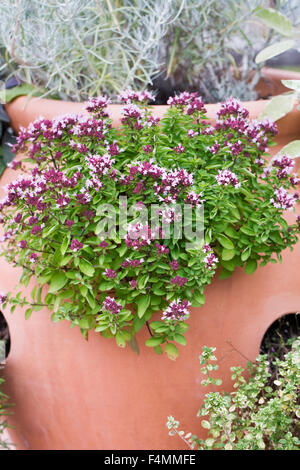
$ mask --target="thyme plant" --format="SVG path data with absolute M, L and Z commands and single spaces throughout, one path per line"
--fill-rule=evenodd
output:
M 7 428 L 8 428 L 8 424 L 6 418 L 8 414 L 8 397 L 2 390 L 2 386 L 4 382 L 4 379 L 0 377 L 0 450 L 7 449 L 9 449 L 9 445 L 4 437 L 4 433 Z
M 78 326 L 86 337 L 91 328 L 107 337 L 114 337 L 119 346 L 124 347 L 128 341 L 132 344 L 135 335 L 144 324 L 151 334 L 146 344 L 160 354 L 163 348 L 170 358 L 176 358 L 178 351 L 174 342 L 184 345 L 190 306 L 201 306 L 204 302 L 204 287 L 211 282 L 217 266 L 221 266 L 221 277 L 229 277 L 236 267 L 245 267 L 246 273 L 253 273 L 258 266 L 281 259 L 281 251 L 297 242 L 300 224 L 300 217 L 290 226 L 282 216 L 286 209 L 293 210 L 299 197 L 295 187 L 299 180 L 293 172 L 294 161 L 286 156 L 276 159 L 269 165 L 266 157 L 269 143 L 277 128 L 272 122 L 249 120 L 248 111 L 232 98 L 220 106 L 215 127 L 207 123 L 204 103 L 197 94 L 184 92 L 169 99 L 169 110 L 161 121 L 152 115 L 152 108 L 145 104 L 154 97 L 149 93 L 129 90 L 119 95 L 123 105 L 122 127 L 118 130 L 112 128 L 107 108 L 109 101 L 106 97 L 92 98 L 86 105 L 87 115 L 62 116 L 51 121 L 41 118 L 20 132 L 14 150 L 24 152 L 28 158 L 12 165 L 23 170 L 17 179 L 8 185 L 7 194 L 0 207 L 4 230 L 2 254 L 14 265 L 24 268 L 20 283 L 26 286 L 33 277 L 37 282 L 29 298 L 21 294 L 3 293 L 1 299 L 5 306 L 9 303 L 13 310 L 19 305 L 24 308 L 26 317 L 46 306 L 50 310 L 54 321 L 65 319 Z M 159 319 L 151 317 L 158 311 L 162 312 Z
M 198 413 L 198 417 L 206 417 L 201 422 L 202 427 L 207 430 L 209 436 L 204 439 L 178 429 L 180 423 L 170 416 L 167 423 L 170 435 L 177 435 L 186 442 L 189 447 L 199 450 L 221 449 L 226 450 L 300 450 L 300 432 L 299 419 L 300 415 L 299 394 L 300 338 L 293 340 L 292 349 L 282 358 L 274 358 L 273 369 L 276 365 L 276 377 L 272 374 L 271 365 L 266 355 L 260 355 L 254 363 L 248 363 L 249 379 L 245 379 L 243 375 L 244 369 L 240 367 L 231 367 L 234 390 L 230 393 L 220 392 L 210 392 L 206 394 L 204 402 Z M 212 372 L 217 370 L 216 358 L 214 354 L 215 348 L 203 347 L 203 351 L 200 357 L 201 371 L 207 378 L 202 381 L 203 386 L 211 385 L 216 386 L 221 385 L 221 380 L 212 377 Z

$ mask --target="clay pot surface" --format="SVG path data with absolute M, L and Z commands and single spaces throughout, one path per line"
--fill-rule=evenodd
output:
M 88 342 L 83 339 L 78 328 L 71 329 L 68 322 L 51 323 L 49 310 L 34 312 L 29 320 L 25 320 L 23 311 L 17 308 L 14 314 L 5 311 L 11 334 L 11 351 L 5 368 L 6 390 L 15 406 L 9 421 L 14 428 L 9 434 L 18 449 L 144 449 L 159 450 L 187 449 L 185 444 L 177 438 L 169 436 L 165 425 L 168 416 L 172 415 L 181 422 L 182 428 L 196 434 L 201 434 L 200 419 L 195 416 L 208 389 L 202 387 L 199 357 L 203 345 L 217 348 L 216 354 L 221 360 L 217 376 L 223 379 L 222 389 L 230 391 L 232 385 L 229 369 L 232 365 L 246 365 L 247 361 L 256 359 L 265 330 L 280 316 L 300 310 L 299 270 L 300 258 L 300 243 L 292 252 L 285 250 L 282 264 L 271 264 L 259 269 L 251 276 L 238 268 L 230 279 L 224 280 L 215 279 L 206 290 L 206 301 L 204 307 L 191 309 L 190 328 L 186 335 L 188 343 L 185 347 L 179 346 L 179 358 L 173 362 L 164 355 L 158 356 L 143 344 L 148 336 L 145 327 L 137 334 L 141 354 L 137 355 L 129 348 L 121 349 L 113 342 L 91 331 Z M 45 100 L 46 109 L 41 109 L 41 100 L 31 99 L 25 111 L 19 110 L 27 98 L 18 98 L 8 106 L 8 110 L 16 129 L 19 123 L 24 126 L 42 114 L 49 118 L 62 114 L 81 111 L 83 105 Z M 295 110 L 279 122 L 278 146 L 272 148 L 273 154 L 289 141 L 300 137 L 300 112 Z M 0 292 L 9 291 L 14 287 L 20 272 L 0 258 Z M 253 117 L 257 117 L 267 102 L 244 103 Z M 16 177 L 16 173 L 7 169 L 1 180 L 1 187 Z M 218 105 L 207 105 L 209 117 L 213 118 Z M 162 115 L 167 107 L 157 107 L 154 114 Z M 118 124 L 117 108 L 115 108 L 115 125 Z M 294 220 L 294 214 L 289 213 L 287 218 Z

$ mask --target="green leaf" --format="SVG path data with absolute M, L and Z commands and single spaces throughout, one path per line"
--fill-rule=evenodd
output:
M 286 87 L 294 90 L 298 92 L 300 92 L 300 80 L 281 80 L 282 84 Z
M 178 343 L 185 346 L 187 344 L 187 340 L 186 339 L 183 335 L 179 334 L 175 334 L 174 336 L 174 340 Z
M 278 154 L 276 155 L 288 155 L 292 158 L 295 158 L 300 157 L 300 140 L 294 140 L 282 148 Z
M 284 36 L 291 36 L 293 32 L 293 26 L 289 19 L 284 15 L 278 11 L 272 8 L 266 8 L 257 12 L 256 15 L 266 26 L 273 29 L 278 32 Z
M 204 295 L 198 292 L 194 293 L 192 299 L 192 306 L 194 307 L 198 307 L 202 306 L 205 302 L 205 298 Z
M 63 255 L 65 254 L 69 244 L 70 238 L 70 234 L 69 234 L 65 236 L 61 245 L 60 250 L 61 254 Z
M 217 239 L 221 245 L 225 248 L 230 250 L 234 250 L 234 245 L 231 240 L 224 235 L 223 234 L 219 234 L 217 237 Z
M 286 40 L 278 42 L 269 46 L 264 49 L 256 56 L 255 61 L 257 64 L 263 62 L 272 58 L 294 47 L 296 41 L 288 39 L 290 40 Z
M 169 359 L 174 360 L 178 357 L 178 351 L 177 347 L 173 344 L 171 343 L 167 343 L 165 346 L 165 351 Z
M 245 271 L 247 274 L 251 274 L 255 272 L 257 268 L 257 261 L 252 259 L 248 260 L 245 267 Z
M 232 275 L 233 271 L 228 270 L 225 268 L 223 268 L 219 276 L 219 279 L 226 279 Z
M 247 247 L 242 253 L 241 255 L 241 259 L 243 262 L 247 260 L 249 257 L 251 253 L 251 247 Z
M 87 293 L 88 293 L 88 289 L 85 285 L 81 285 L 80 288 L 80 292 L 83 297 L 86 297 Z
M 10 89 L 1 90 L 0 93 L 0 102 L 3 103 L 8 103 L 12 101 L 16 98 L 20 96 L 28 95 L 29 96 L 40 96 L 44 94 L 45 90 L 39 89 L 36 87 L 30 84 L 25 83 Z
M 118 346 L 124 348 L 126 346 L 126 342 L 123 332 L 119 330 L 118 332 L 117 330 L 116 337 L 116 342 Z
M 91 277 L 92 276 L 94 275 L 95 271 L 95 270 L 91 263 L 88 261 L 84 259 L 80 259 L 79 264 L 80 271 L 84 274 Z
M 154 347 L 159 345 L 163 343 L 164 341 L 165 340 L 161 337 L 150 337 L 145 343 L 146 346 L 150 347 Z
M 222 251 L 222 255 L 221 255 L 223 260 L 231 260 L 235 255 L 235 250 L 231 250 L 224 248 Z
M 64 273 L 62 272 L 58 272 L 51 277 L 49 291 L 47 292 L 52 293 L 56 292 L 64 287 L 68 280 Z
M 210 422 L 206 420 L 202 420 L 201 423 L 202 427 L 206 429 L 210 429 L 211 427 Z
M 264 109 L 263 113 L 260 116 L 260 118 L 267 118 L 271 119 L 275 121 L 283 117 L 287 114 L 293 109 L 294 99 L 294 95 L 280 95 L 276 96 L 270 100 Z
M 143 295 L 136 299 L 135 301 L 138 307 L 138 317 L 140 318 L 144 317 L 143 316 L 150 304 L 150 299 L 151 301 L 150 295 Z
M 25 312 L 25 318 L 26 320 L 30 318 L 29 317 L 31 316 L 33 310 L 32 308 L 28 308 Z

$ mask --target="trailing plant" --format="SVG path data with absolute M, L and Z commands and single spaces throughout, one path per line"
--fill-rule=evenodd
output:
M 259 72 L 249 81 L 249 72 L 258 68 L 254 62 L 254 51 L 268 43 L 261 35 L 251 33 L 249 23 L 257 9 L 266 4 L 264 0 L 236 0 L 232 2 L 225 0 L 167 0 L 163 2 L 156 0 L 107 0 L 103 1 L 93 0 L 44 1 L 38 0 L 3 0 L 1 4 L 0 44 L 5 51 L 5 58 L 2 68 L 4 75 L 17 74 L 26 82 L 46 89 L 49 94 L 58 93 L 60 98 L 80 101 L 104 93 L 115 96 L 125 87 L 130 86 L 141 90 L 152 85 L 158 74 L 162 80 L 154 83 L 154 87 L 164 88 L 168 77 L 168 97 L 172 90 L 196 89 L 208 102 L 218 102 L 232 95 L 245 101 L 256 98 L 255 87 Z M 243 57 L 239 62 L 236 56 Z
M 230 393 L 220 392 L 210 392 L 205 395 L 204 403 L 198 413 L 198 417 L 206 417 L 201 422 L 203 428 L 207 430 L 208 436 L 204 439 L 178 429 L 180 424 L 171 415 L 168 419 L 167 424 L 170 436 L 178 435 L 191 448 L 201 450 L 221 449 L 226 450 L 300 450 L 300 431 L 299 420 L 300 414 L 299 395 L 300 336 L 292 344 L 292 348 L 283 358 L 275 357 L 271 364 L 267 359 L 267 355 L 260 355 L 254 363 L 248 363 L 249 378 L 245 379 L 243 375 L 244 369 L 240 367 L 231 367 L 234 390 Z M 221 380 L 212 377 L 212 372 L 218 370 L 218 365 L 215 364 L 216 358 L 214 354 L 215 348 L 203 347 L 203 351 L 200 357 L 201 371 L 206 377 L 202 382 L 203 386 L 211 385 L 216 386 L 221 385 Z M 274 377 L 274 364 L 276 373 Z
M 221 278 L 229 277 L 236 267 L 244 266 L 247 273 L 253 273 L 258 266 L 281 260 L 281 251 L 297 242 L 300 224 L 299 216 L 290 226 L 282 216 L 286 209 L 293 209 L 299 197 L 296 192 L 289 192 L 299 181 L 293 173 L 294 161 L 286 156 L 275 159 L 269 167 L 267 163 L 267 147 L 277 128 L 271 121 L 250 121 L 248 111 L 232 98 L 220 106 L 214 127 L 207 122 L 204 104 L 198 94 L 185 92 L 169 99 L 169 110 L 161 121 L 152 115 L 152 109 L 145 104 L 154 97 L 148 92 L 139 93 L 128 90 L 119 96 L 124 105 L 121 129 L 113 129 L 107 110 L 109 100 L 105 97 L 93 98 L 86 105 L 87 115 L 62 116 L 51 121 L 42 118 L 21 131 L 14 150 L 26 153 L 27 159 L 13 162 L 12 168 L 24 170 L 7 188 L 7 195 L 0 205 L 4 230 L 2 253 L 11 264 L 24 268 L 19 282 L 26 286 L 33 277 L 37 282 L 29 299 L 20 293 L 3 293 L 1 300 L 13 310 L 19 305 L 25 309 L 26 318 L 45 307 L 51 310 L 53 321 L 66 319 L 80 328 L 85 337 L 92 328 L 106 337 L 114 337 L 118 345 L 123 347 L 128 342 L 136 349 L 135 335 L 145 324 L 151 336 L 146 344 L 160 354 L 163 346 L 169 357 L 175 358 L 178 352 L 174 342 L 184 345 L 190 306 L 201 306 L 204 302 L 204 287 L 211 282 L 218 264 L 222 267 Z M 160 319 L 149 322 L 157 311 L 162 311 Z
M 4 437 L 4 433 L 7 428 L 8 428 L 8 424 L 5 418 L 9 414 L 8 410 L 9 406 L 8 401 L 9 397 L 2 391 L 2 386 L 4 382 L 4 379 L 0 377 L 0 450 L 3 449 L 9 449 L 9 445 L 5 438 Z

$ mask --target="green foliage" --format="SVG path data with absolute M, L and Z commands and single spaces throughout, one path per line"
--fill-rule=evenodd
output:
M 247 111 L 234 98 L 222 104 L 216 127 L 208 125 L 203 102 L 194 94 L 184 93 L 170 100 L 170 108 L 159 124 L 152 115 L 152 109 L 139 99 L 143 94 L 131 99 L 135 102 L 124 106 L 121 129 L 113 129 L 104 105 L 94 105 L 99 102 L 107 104 L 107 98 L 101 97 L 87 104 L 88 116 L 66 116 L 51 121 L 40 119 L 19 134 L 16 150 L 27 153 L 26 163 L 20 164 L 26 173 L 8 186 L 8 195 L 1 207 L 5 233 L 2 253 L 10 263 L 23 269 L 19 284 L 27 286 L 32 277 L 37 281 L 30 298 L 10 292 L 2 301 L 14 310 L 18 305 L 24 310 L 26 318 L 45 307 L 51 311 L 53 321 L 67 320 L 80 329 L 85 338 L 91 329 L 108 338 L 114 338 L 119 347 L 129 344 L 137 351 L 135 335 L 144 326 L 148 328 L 151 337 L 146 344 L 159 354 L 163 351 L 172 359 L 177 358 L 179 348 L 186 344 L 188 307 L 204 305 L 204 287 L 211 283 L 219 260 L 222 278 L 230 276 L 237 267 L 244 267 L 247 274 L 251 274 L 261 265 L 281 259 L 280 252 L 298 242 L 299 223 L 288 225 L 282 216 L 287 207 L 293 208 L 298 196 L 287 192 L 294 187 L 289 174 L 280 175 L 276 166 L 268 166 L 266 148 L 276 130 L 271 122 L 249 121 Z M 150 227 L 152 237 L 148 238 L 150 223 L 150 211 L 154 207 L 157 215 L 158 205 L 161 216 L 169 220 L 161 233 L 156 225 Z M 184 214 L 186 206 L 191 207 L 188 216 L 180 224 L 183 233 L 176 233 L 176 204 Z M 136 230 L 138 222 L 147 231 L 135 240 L 129 236 L 131 230 Z M 275 190 L 283 193 L 286 202 L 275 202 Z M 197 228 L 197 214 L 199 207 L 203 212 L 202 226 Z M 123 221 L 124 197 L 128 208 L 128 221 Z M 136 93 L 128 90 L 121 98 L 126 101 Z M 152 314 L 163 311 L 160 321 L 153 321 Z M 141 222 L 144 208 L 147 212 L 147 221 Z
M 274 361 L 276 366 L 276 378 L 271 374 L 269 362 L 266 355 L 260 355 L 254 363 L 248 363 L 249 379 L 245 379 L 243 375 L 244 369 L 240 367 L 231 367 L 234 391 L 229 393 L 221 392 L 210 392 L 205 395 L 204 403 L 198 413 L 198 417 L 205 417 L 201 422 L 202 427 L 208 431 L 207 439 L 202 439 L 178 429 L 180 424 L 172 416 L 168 418 L 167 426 L 171 436 L 178 435 L 193 449 L 204 450 L 220 449 L 227 450 L 300 450 L 300 430 L 299 419 L 300 415 L 299 394 L 300 337 L 293 341 L 291 350 L 282 358 L 277 357 Z M 202 382 L 202 386 L 211 385 L 221 385 L 219 380 L 211 377 L 211 372 L 217 370 L 218 366 L 212 363 L 217 360 L 213 353 L 215 348 L 204 347 L 200 360 L 202 366 L 201 371 L 208 378 Z
M 3 435 L 4 431 L 8 428 L 8 424 L 5 418 L 9 413 L 8 408 L 9 408 L 8 397 L 2 390 L 2 386 L 4 382 L 4 379 L 0 377 L 0 450 L 3 449 L 8 449 L 9 445 L 6 440 L 3 440 Z

